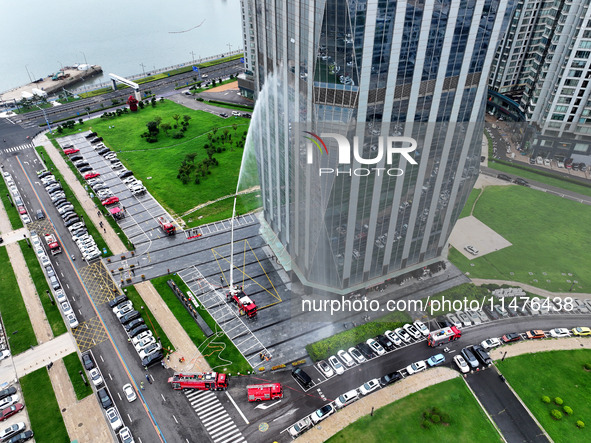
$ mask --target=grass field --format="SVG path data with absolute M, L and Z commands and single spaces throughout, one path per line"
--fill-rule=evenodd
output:
M 480 193 L 482 191 L 479 189 L 473 189 L 470 194 L 466 203 L 461 213 L 460 214 L 459 218 L 463 218 L 471 215 L 472 208 L 476 199 Z
M 588 251 L 591 246 L 591 224 L 582 221 L 591 220 L 591 207 L 527 188 L 515 186 L 503 187 L 487 187 L 475 207 L 474 216 L 513 244 L 509 247 L 469 260 L 455 249 L 450 250 L 449 259 L 464 272 L 469 272 L 470 277 L 518 281 L 555 292 L 567 292 L 572 288 L 572 292 L 591 292 L 591 276 L 588 271 L 591 261 Z
M 51 170 L 53 167 L 53 174 L 60 183 L 63 188 L 67 200 L 71 202 L 74 207 L 76 213 L 84 218 L 85 224 L 89 234 L 91 234 L 100 250 L 107 249 L 107 254 L 102 256 L 111 256 L 112 254 L 103 238 L 99 233 L 97 229 L 80 204 L 58 168 L 56 167 L 47 153 L 44 147 L 40 146 L 34 147 L 41 155 L 47 168 Z
M 170 352 L 174 352 L 174 347 L 149 309 L 139 294 L 134 286 L 126 286 L 123 291 L 132 302 L 135 310 L 139 311 L 141 313 L 146 325 L 153 333 L 154 337 L 159 337 L 163 348 L 163 350 L 170 350 Z M 144 309 L 140 309 L 143 305 Z
M 115 118 L 94 120 L 87 126 L 104 138 L 105 144 L 115 151 L 126 167 L 134 172 L 135 176 L 141 180 L 155 198 L 173 213 L 180 214 L 199 204 L 235 193 L 243 152 L 242 148 L 232 147 L 226 142 L 227 151 L 214 154 L 220 165 L 210 169 L 211 173 L 198 185 L 191 181 L 185 185 L 177 178 L 179 167 L 187 154 L 196 153 L 195 163 L 208 157 L 203 144 L 210 143 L 206 134 L 218 127 L 218 133 L 213 137 L 218 137 L 228 128 L 233 143 L 242 139 L 248 128 L 250 120 L 246 118 L 225 119 L 207 112 L 190 110 L 172 101 L 157 102 L 156 107 L 147 106 L 136 114 L 126 114 Z M 147 131 L 146 123 L 158 116 L 162 117 L 162 123 L 175 123 L 172 117 L 174 114 L 191 116 L 188 128 L 182 139 L 173 139 L 174 128 L 166 135 L 161 129 L 156 143 L 148 143 L 141 135 Z M 232 129 L 233 124 L 237 124 L 237 130 Z M 64 136 L 72 132 L 65 130 Z
M 201 209 L 191 213 L 183 218 L 189 228 L 217 221 L 232 218 L 233 198 L 230 198 L 219 201 L 206 206 Z M 260 191 L 256 191 L 249 194 L 239 195 L 236 204 L 236 214 L 245 214 L 254 210 L 262 206 Z
M 77 353 L 73 352 L 62 359 L 66 368 L 73 387 L 78 401 L 92 394 L 93 391 L 90 385 L 91 382 L 87 379 L 88 385 L 85 385 L 79 372 L 80 371 L 84 372 L 82 365 Z
M 34 438 L 37 443 L 69 443 L 70 441 L 48 373 L 47 368 L 43 367 L 21 378 L 20 382 L 24 398 L 26 405 L 26 409 L 30 419 L 31 427 L 35 434 Z
M 240 373 L 242 374 L 249 373 L 252 368 L 225 334 L 216 337 L 215 335 L 208 339 L 190 314 L 174 294 L 166 282 L 170 279 L 173 279 L 180 289 L 186 294 L 188 289 L 182 280 L 176 275 L 164 276 L 151 280 L 154 286 L 164 301 L 180 323 L 191 339 L 200 351 L 213 370 L 222 371 L 232 374 Z M 204 308 L 198 311 L 204 320 L 214 332 L 221 331 L 214 320 Z
M 589 399 L 591 395 L 590 371 L 584 369 L 583 365 L 591 362 L 591 350 L 582 349 L 580 350 L 543 352 L 523 355 L 496 362 L 497 366 L 520 397 L 555 442 L 560 443 L 568 443 L 587 442 L 591 440 L 591 403 Z M 551 398 L 560 397 L 564 402 L 562 406 L 558 406 L 553 402 L 547 404 L 541 401 L 542 396 L 547 396 Z M 556 421 L 550 414 L 551 409 L 560 409 L 563 413 L 562 419 Z M 565 406 L 570 406 L 574 412 L 570 417 L 561 408 Z M 576 420 L 582 420 L 587 426 L 583 429 L 577 429 Z
M 591 187 L 580 185 L 563 180 L 559 178 L 550 177 L 534 172 L 534 170 L 526 170 L 495 162 L 489 162 L 488 167 L 496 170 L 516 175 L 525 179 L 535 181 L 566 190 L 578 193 L 584 195 L 591 196 Z M 522 166 L 527 167 L 527 164 Z M 523 164 L 519 163 L 517 164 L 521 165 Z
M 54 336 L 55 337 L 68 332 L 58 307 L 50 302 L 47 292 L 49 287 L 44 273 L 33 249 L 28 246 L 26 240 L 21 240 L 18 242 L 24 257 L 30 274 L 41 302 Z
M 367 414 L 326 441 L 330 443 L 355 442 L 371 443 L 396 442 L 419 442 L 496 442 L 503 441 L 474 398 L 460 377 L 424 389 L 379 409 L 375 411 L 373 417 Z M 440 411 L 441 423 L 426 425 L 423 413 L 432 411 L 434 407 Z
M 6 335 L 9 341 L 12 354 L 16 355 L 27 350 L 32 346 L 38 345 L 32 325 L 21 294 L 5 247 L 0 247 L 0 263 L 4 264 L 0 268 L 0 311 L 4 325 Z
M 14 202 L 12 194 L 8 197 L 9 192 L 4 179 L 0 179 L 0 197 L 8 216 L 8 218 L 13 229 L 18 229 L 23 227 L 23 224 L 16 207 L 10 202 Z
M 311 358 L 315 361 L 321 360 L 335 354 L 338 350 L 347 349 L 359 343 L 383 333 L 387 330 L 393 330 L 404 325 L 404 324 L 413 321 L 406 312 L 395 311 L 375 321 L 371 321 L 322 340 L 306 345 L 306 350 Z

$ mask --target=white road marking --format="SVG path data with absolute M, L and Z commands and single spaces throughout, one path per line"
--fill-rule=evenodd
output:
M 241 416 L 244 420 L 246 424 L 250 424 L 250 423 L 247 419 L 230 394 L 226 391 L 224 391 L 228 397 L 229 399 L 238 411 Z

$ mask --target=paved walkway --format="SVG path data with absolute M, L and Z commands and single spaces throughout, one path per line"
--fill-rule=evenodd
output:
M 47 365 L 51 362 L 55 362 L 76 351 L 76 344 L 71 334 L 67 333 L 37 346 L 14 357 L 14 363 L 18 377 L 20 378 L 42 367 Z

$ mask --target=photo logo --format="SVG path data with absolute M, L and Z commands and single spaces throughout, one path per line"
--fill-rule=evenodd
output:
M 311 132 L 303 131 L 313 137 L 303 137 L 309 140 L 317 146 L 321 153 L 323 152 L 321 145 L 328 156 L 328 150 L 324 139 L 329 138 L 333 138 L 338 143 L 338 165 L 351 165 L 351 152 L 352 150 L 355 161 L 363 165 L 378 165 L 385 157 L 387 165 L 392 165 L 394 155 L 401 155 L 406 161 L 412 165 L 418 164 L 411 154 L 416 150 L 418 145 L 416 140 L 410 137 L 398 136 L 383 136 L 379 137 L 376 152 L 372 153 L 372 158 L 364 158 L 359 148 L 359 140 L 357 136 L 353 136 L 353 148 L 351 151 L 351 145 L 349 141 L 345 136 L 335 133 L 323 133 L 319 136 Z M 404 170 L 397 168 L 361 168 L 340 170 L 339 168 L 319 168 L 319 175 L 332 174 L 337 175 L 342 175 L 369 176 L 372 172 L 380 175 L 383 171 L 390 176 L 400 176 L 404 174 Z M 308 144 L 307 151 L 307 164 L 313 164 L 313 149 L 312 144 Z

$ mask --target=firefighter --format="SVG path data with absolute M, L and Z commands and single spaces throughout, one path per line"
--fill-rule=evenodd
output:
M 140 384 L 140 389 L 143 390 L 144 390 L 144 384 L 143 380 Z

